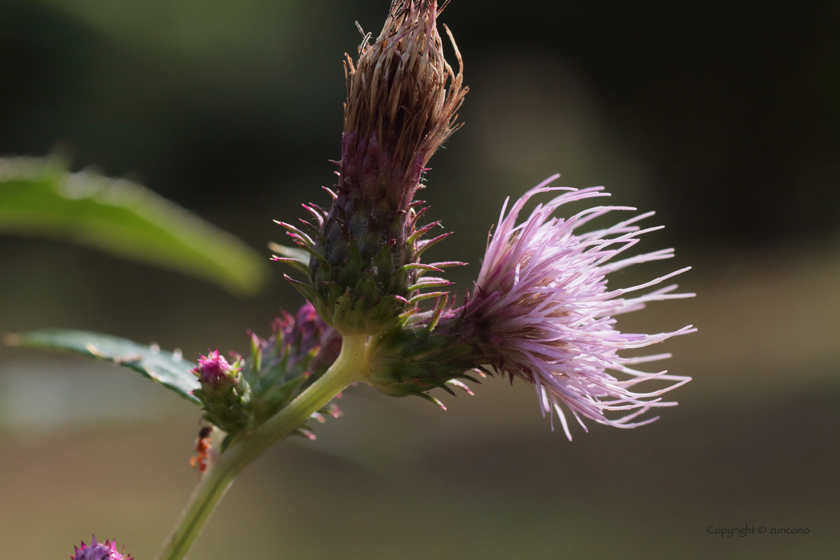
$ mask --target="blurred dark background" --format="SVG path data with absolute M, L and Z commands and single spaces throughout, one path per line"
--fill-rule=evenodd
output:
M 458 41 L 471 91 L 460 115 L 466 124 L 433 159 L 423 196 L 453 236 L 434 256 L 472 263 L 454 275 L 462 291 L 476 275 L 487 232 L 506 196 L 517 196 L 556 171 L 568 187 L 605 185 L 616 203 L 654 209 L 665 230 L 646 240 L 645 248 L 677 247 L 677 259 L 616 278 L 622 284 L 693 264 L 681 283 L 698 298 L 661 305 L 618 322 L 621 330 L 659 332 L 694 322 L 701 332 L 669 343 L 671 371 L 696 378 L 674 396 L 682 403 L 652 426 L 626 433 L 596 426 L 569 443 L 540 419 L 530 388 L 488 380 L 473 399 L 449 399 L 447 414 L 415 401 L 386 399 L 361 386 L 345 396 L 346 417 L 319 428 L 315 444 L 280 444 L 237 483 L 193 555 L 210 559 L 235 556 L 381 558 L 727 558 L 832 558 L 838 549 L 840 383 L 840 2 L 517 2 L 454 0 L 441 17 Z M 353 22 L 377 35 L 387 10 L 388 0 L 74 0 L 0 1 L 0 155 L 69 155 L 76 170 L 93 165 L 109 176 L 132 178 L 261 249 L 284 236 L 272 221 L 304 218 L 300 202 L 328 203 L 319 186 L 331 184 L 340 141 L 344 84 L 342 53 L 354 53 L 361 37 Z M 152 558 L 196 479 L 186 463 L 199 416 L 175 397 L 83 361 L 0 348 L 0 529 L 6 556 L 25 559 L 59 555 L 90 532 L 125 542 L 138 558 Z M 246 327 L 264 333 L 277 310 L 301 304 L 277 267 L 269 290 L 246 302 L 197 280 L 57 242 L 7 236 L 0 238 L 0 331 L 9 332 L 52 326 L 91 329 L 181 349 L 193 359 L 210 346 L 244 350 Z M 810 528 L 809 534 L 716 539 L 706 529 L 744 524 Z

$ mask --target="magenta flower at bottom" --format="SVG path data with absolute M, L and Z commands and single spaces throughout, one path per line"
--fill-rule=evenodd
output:
M 123 554 L 117 551 L 115 542 L 106 540 L 105 543 L 98 543 L 95 536 L 92 536 L 92 541 L 90 547 L 83 542 L 80 547 L 74 547 L 74 552 L 70 555 L 73 560 L 132 560 L 131 554 Z
M 550 215 L 559 207 L 570 202 L 606 196 L 601 186 L 579 190 L 547 187 L 556 175 L 525 194 L 506 214 L 503 206 L 498 229 L 491 237 L 473 295 L 463 311 L 465 321 L 475 326 L 481 350 L 496 369 L 512 377 L 520 376 L 535 384 L 543 414 L 556 412 L 568 438 L 572 439 L 562 405 L 583 425 L 582 417 L 615 427 L 630 428 L 653 422 L 656 418 L 635 422 L 631 421 L 653 408 L 676 405 L 662 400 L 662 394 L 691 380 L 687 377 L 642 372 L 630 367 L 635 364 L 667 358 L 668 354 L 629 358 L 617 355 L 620 351 L 652 345 L 671 337 L 695 331 L 690 325 L 671 333 L 649 334 L 623 333 L 617 330 L 614 316 L 643 308 L 646 302 L 694 296 L 674 293 L 675 284 L 637 296 L 625 296 L 653 286 L 688 269 L 683 269 L 631 288 L 608 289 L 606 275 L 631 265 L 672 257 L 672 248 L 621 259 L 616 258 L 639 241 L 639 235 L 661 228 L 640 229 L 635 223 L 654 213 L 641 214 L 608 228 L 579 234 L 576 230 L 593 219 L 616 210 L 635 210 L 627 207 L 595 206 L 564 220 Z M 526 202 L 537 193 L 569 191 L 536 208 L 524 222 L 515 224 Z M 672 382 L 669 386 L 649 392 L 633 392 L 638 383 L 654 380 Z M 607 418 L 609 412 L 620 412 L 618 419 Z M 624 374 L 625 380 L 618 380 L 611 372 Z

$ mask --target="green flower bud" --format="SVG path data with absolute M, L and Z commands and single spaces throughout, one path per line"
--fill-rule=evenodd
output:
M 253 411 L 250 387 L 241 374 L 241 361 L 239 360 L 230 365 L 217 350 L 199 358 L 199 366 L 192 371 L 198 378 L 202 387 L 194 392 L 204 405 L 206 419 L 230 434 L 238 433 L 250 427 L 253 422 Z

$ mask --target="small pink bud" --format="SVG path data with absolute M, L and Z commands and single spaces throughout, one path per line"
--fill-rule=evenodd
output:
M 201 382 L 211 385 L 217 384 L 225 378 L 229 376 L 234 369 L 219 353 L 218 349 L 199 358 L 199 366 L 191 371 L 199 378 Z

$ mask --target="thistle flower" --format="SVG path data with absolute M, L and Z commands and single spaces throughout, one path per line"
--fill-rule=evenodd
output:
M 685 268 L 631 288 L 608 289 L 606 275 L 634 264 L 671 258 L 672 248 L 616 260 L 618 256 L 638 242 L 640 235 L 662 227 L 642 229 L 633 224 L 654 214 L 644 213 L 602 230 L 578 234 L 578 228 L 595 218 L 617 210 L 636 210 L 628 207 L 598 206 L 581 211 L 567 220 L 550 217 L 557 208 L 569 202 L 606 196 L 601 186 L 579 190 L 546 186 L 559 176 L 554 176 L 525 194 L 505 215 L 506 202 L 501 214 L 499 226 L 488 246 L 472 299 L 465 305 L 462 322 L 474 324 L 476 344 L 496 369 L 512 377 L 522 377 L 535 385 L 543 415 L 556 413 L 568 438 L 572 439 L 562 405 L 584 426 L 581 417 L 618 428 L 630 428 L 653 422 L 657 417 L 637 422 L 632 421 L 652 408 L 677 405 L 662 400 L 661 395 L 691 380 L 687 377 L 637 371 L 631 365 L 667 358 L 668 354 L 629 358 L 618 356 L 619 351 L 644 347 L 697 330 L 688 326 L 671 333 L 649 334 L 623 334 L 616 329 L 614 316 L 643 308 L 647 302 L 690 297 L 695 294 L 674 293 L 675 284 L 639 296 L 624 297 L 630 293 L 649 288 L 689 269 Z M 523 223 L 515 224 L 526 202 L 537 193 L 568 191 L 544 205 L 539 205 Z M 666 388 L 646 393 L 633 392 L 634 385 L 649 380 L 674 382 Z M 616 419 L 607 419 L 606 413 L 616 411 L 627 413 Z M 619 381 L 608 370 L 628 375 L 629 380 Z
M 115 542 L 106 540 L 105 543 L 98 543 L 95 536 L 92 536 L 92 541 L 90 547 L 83 542 L 80 547 L 74 547 L 74 552 L 69 555 L 74 560 L 132 560 L 131 554 L 123 554 L 117 551 Z
M 346 57 L 347 98 L 337 184 L 332 207 L 328 213 L 315 205 L 305 206 L 315 219 L 312 236 L 293 226 L 285 224 L 296 243 L 312 255 L 307 266 L 279 257 L 307 273 L 309 284 L 295 283 L 326 321 L 343 335 L 379 333 L 393 323 L 403 310 L 417 276 L 415 266 L 423 245 L 419 237 L 429 229 L 415 230 L 416 220 L 425 210 L 413 199 L 428 161 L 443 141 L 455 130 L 456 113 L 467 91 L 462 84 L 462 72 L 455 73 L 443 57 L 441 38 L 435 25 L 439 12 L 436 0 L 393 0 L 386 24 L 373 45 L 369 44 L 370 35 L 365 36 L 356 62 Z
M 401 328 L 392 329 L 372 343 L 371 384 L 389 395 L 424 395 L 429 389 L 463 385 L 456 378 L 470 379 L 468 368 L 522 378 L 536 385 L 542 415 L 556 413 L 568 438 L 572 439 L 563 406 L 583 425 L 582 417 L 615 427 L 631 428 L 657 420 L 631 421 L 652 408 L 676 405 L 662 400 L 661 395 L 689 381 L 687 377 L 637 371 L 630 365 L 667 358 L 668 354 L 631 358 L 619 357 L 618 351 L 643 347 L 695 330 L 690 325 L 674 332 L 650 335 L 621 333 L 616 329 L 614 316 L 643 308 L 646 302 L 689 297 L 694 294 L 675 294 L 676 284 L 640 296 L 625 298 L 625 294 L 651 287 L 689 269 L 682 269 L 633 288 L 609 290 L 605 275 L 632 265 L 672 257 L 672 248 L 617 260 L 619 255 L 637 243 L 641 234 L 661 228 L 640 229 L 635 223 L 654 214 L 645 213 L 605 229 L 579 234 L 577 230 L 584 224 L 611 211 L 635 209 L 626 207 L 597 206 L 583 211 L 566 220 L 550 217 L 557 208 L 569 202 L 609 195 L 599 187 L 580 190 L 548 187 L 557 175 L 528 192 L 505 215 L 506 204 L 501 213 L 499 227 L 490 240 L 473 293 L 461 307 L 455 309 L 441 296 L 433 310 L 412 315 Z M 526 202 L 537 193 L 568 191 L 536 209 L 522 224 L 515 223 Z M 649 380 L 674 382 L 669 387 L 644 394 L 631 391 L 636 384 Z M 608 420 L 607 412 L 626 411 L 625 416 Z M 609 371 L 628 375 L 629 380 L 619 381 Z

